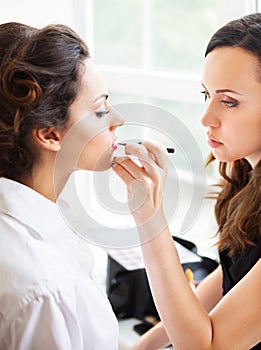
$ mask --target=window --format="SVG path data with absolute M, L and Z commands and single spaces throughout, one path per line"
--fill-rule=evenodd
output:
M 260 1 L 248 0 L 199 0 L 192 1 L 188 0 L 181 1 L 169 0 L 112 0 L 108 1 L 94 0 L 83 0 L 75 11 L 77 21 L 75 26 L 85 38 L 90 47 L 96 61 L 104 74 L 111 97 L 110 101 L 113 106 L 123 103 L 141 103 L 159 107 L 170 113 L 182 123 L 198 144 L 203 160 L 210 150 L 206 144 L 206 133 L 200 123 L 200 118 L 204 109 L 204 102 L 200 92 L 200 78 L 206 45 L 212 34 L 222 25 L 232 19 L 260 10 Z M 183 221 L 195 192 L 195 186 L 191 186 L 191 179 L 185 175 L 190 173 L 194 155 L 189 155 L 189 160 L 178 151 L 173 165 L 174 171 L 170 171 L 170 175 L 174 178 L 176 173 L 182 174 L 178 176 L 181 198 L 178 206 L 181 211 L 177 216 L 179 223 Z M 207 235 L 215 233 L 215 226 L 203 207 L 203 214 L 197 224 L 198 228 L 193 227 L 193 237 L 198 234 L 197 240 L 204 239 L 202 232 L 205 228 Z M 197 216 L 204 205 L 200 194 L 204 194 L 205 189 L 200 182 L 194 185 L 202 188 L 197 192 L 198 197 L 193 204 L 199 208 L 194 218 L 194 225 Z M 139 137 L 153 138 L 158 137 L 151 129 L 142 128 L 139 132 Z M 173 233 L 178 234 L 181 226 L 175 220 L 173 224 Z M 129 132 L 123 129 L 123 135 L 134 139 L 133 128 Z M 97 202 L 93 199 L 84 204 L 97 208 Z M 170 191 L 168 201 L 169 205 L 174 205 L 171 200 L 175 195 Z M 209 210 L 209 204 L 206 200 L 207 210 Z
M 132 102 L 152 104 L 167 110 L 175 116 L 183 120 L 192 132 L 197 134 L 199 144 L 205 157 L 208 151 L 203 132 L 199 132 L 200 126 L 200 117 L 204 108 L 203 98 L 200 94 L 200 76 L 204 57 L 204 53 L 208 40 L 215 30 L 230 19 L 241 16 L 255 9 L 256 2 L 232 0 L 232 1 L 209 0 L 181 1 L 167 0 L 163 2 L 159 0 L 112 0 L 108 2 L 93 0 L 92 7 L 93 39 L 91 39 L 95 60 L 100 66 L 103 72 L 110 91 L 112 104 Z

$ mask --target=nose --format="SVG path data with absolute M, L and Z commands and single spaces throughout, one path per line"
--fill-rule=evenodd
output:
M 206 106 L 205 112 L 204 112 L 202 117 L 201 120 L 202 125 L 206 127 L 219 127 L 221 123 L 220 121 L 220 117 L 218 112 L 211 103 L 210 101 Z
M 110 127 L 109 127 L 111 131 L 115 130 L 117 127 L 122 126 L 125 122 L 125 120 L 123 118 L 115 109 L 111 108 L 110 110 L 111 120 Z

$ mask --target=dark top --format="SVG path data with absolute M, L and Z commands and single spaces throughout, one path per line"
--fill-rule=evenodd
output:
M 219 253 L 220 257 L 220 262 L 222 267 L 223 273 L 223 296 L 238 283 L 250 270 L 261 257 L 261 238 L 260 236 L 255 239 L 255 246 L 247 246 L 245 250 L 241 253 L 237 253 L 231 258 L 227 255 L 227 251 L 221 252 Z M 250 350 L 261 350 L 261 342 L 254 347 Z

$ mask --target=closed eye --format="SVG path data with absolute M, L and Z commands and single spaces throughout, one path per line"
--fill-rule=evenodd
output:
M 110 112 L 110 110 L 103 110 L 99 111 L 96 111 L 95 114 L 98 118 L 103 118 L 104 116 Z

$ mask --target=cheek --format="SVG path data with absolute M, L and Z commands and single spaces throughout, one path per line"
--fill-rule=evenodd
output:
M 250 143 L 254 140 L 260 140 L 261 142 L 261 136 L 260 138 L 261 132 L 261 114 L 254 114 L 254 112 L 251 116 L 249 113 L 249 118 L 246 119 L 244 123 L 240 123 L 238 127 L 236 125 L 236 128 L 241 128 L 238 132 L 238 136 L 240 139 L 240 135 L 243 135 Z M 261 111 L 261 106 L 260 109 Z
M 100 133 L 91 139 L 85 147 L 81 153 L 78 164 L 78 167 L 82 168 L 89 169 L 91 170 L 99 160 L 103 160 L 106 156 L 108 152 L 110 149 L 112 141 L 107 132 L 106 131 L 101 133 Z
M 246 157 L 252 153 L 254 153 L 261 149 L 261 116 L 258 115 L 248 110 L 244 115 L 237 118 L 236 122 L 232 122 L 227 125 L 225 138 L 225 143 L 226 149 L 228 153 L 236 158 L 242 158 Z
M 86 149 L 88 150 L 92 153 L 99 154 L 104 152 L 110 145 L 111 138 L 109 138 L 108 133 L 105 131 L 100 133 L 91 139 L 89 143 L 86 145 Z

